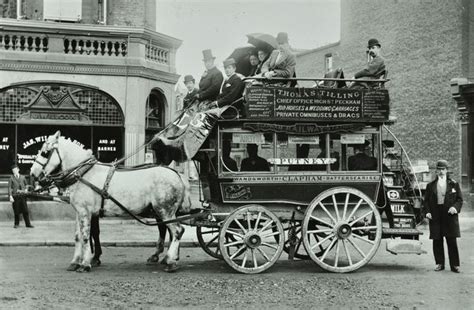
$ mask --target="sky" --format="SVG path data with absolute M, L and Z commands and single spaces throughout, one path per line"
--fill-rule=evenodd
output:
M 228 57 L 235 48 L 248 45 L 246 34 L 258 32 L 271 34 L 275 37 L 278 32 L 288 32 L 289 42 L 292 47 L 298 49 L 312 49 L 329 43 L 338 42 L 340 35 L 340 0 L 157 0 L 157 31 L 184 41 L 177 52 L 176 61 L 177 73 L 181 75 L 192 74 L 198 82 L 201 75 L 205 69 L 202 60 L 202 50 L 211 49 L 213 54 L 216 58 L 216 64 L 222 71 L 222 61 Z

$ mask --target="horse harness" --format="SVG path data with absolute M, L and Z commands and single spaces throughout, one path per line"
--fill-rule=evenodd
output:
M 99 216 L 104 217 L 104 210 L 105 200 L 109 199 L 130 216 L 142 224 L 149 226 L 156 226 L 195 218 L 204 214 L 208 210 L 199 209 L 199 212 L 177 217 L 176 219 L 164 221 L 157 221 L 154 223 L 149 223 L 144 221 L 131 212 L 112 196 L 108 192 L 110 182 L 117 168 L 117 163 L 110 164 L 110 167 L 102 189 L 82 177 L 96 164 L 108 165 L 100 163 L 93 155 L 76 166 L 48 177 L 57 187 L 64 188 L 71 186 L 79 181 L 90 188 L 101 196 L 101 207 L 99 211 Z M 43 168 L 47 165 L 52 155 L 52 149 L 48 155 L 48 161 L 43 164 L 37 161 Z M 154 164 L 139 165 L 140 169 L 144 169 L 154 167 Z M 175 172 L 178 176 L 183 185 L 184 183 L 177 171 L 169 167 L 162 166 Z M 54 147 L 60 160 L 60 164 L 58 167 L 62 166 L 62 160 L 57 147 Z

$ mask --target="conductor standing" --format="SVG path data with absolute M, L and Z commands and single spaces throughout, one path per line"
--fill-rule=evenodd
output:
M 445 269 L 444 239 L 446 239 L 448 250 L 449 260 L 451 271 L 458 273 L 460 272 L 459 266 L 460 266 L 459 254 L 457 244 L 457 240 L 460 236 L 460 232 L 458 214 L 461 210 L 463 200 L 459 184 L 451 178 L 447 176 L 448 162 L 445 160 L 438 160 L 436 168 L 437 178 L 427 185 L 424 201 L 424 207 L 426 212 L 426 216 L 429 220 L 430 237 L 433 241 L 433 250 L 436 266 L 435 271 L 440 271 Z

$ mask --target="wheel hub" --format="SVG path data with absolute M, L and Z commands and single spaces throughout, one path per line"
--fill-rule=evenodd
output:
M 251 234 L 246 235 L 244 239 L 245 244 L 250 248 L 256 248 L 260 246 L 262 241 L 260 236 L 259 235 L 254 233 L 249 233 Z
M 351 235 L 352 231 L 351 227 L 349 224 L 345 223 L 342 223 L 336 226 L 336 232 L 337 236 L 341 239 L 346 239 Z

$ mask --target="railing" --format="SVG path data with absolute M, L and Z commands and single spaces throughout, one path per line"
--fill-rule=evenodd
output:
M 163 64 L 168 64 L 169 62 L 169 50 L 163 48 L 155 45 L 150 44 L 146 44 L 146 51 L 145 55 L 146 59 L 155 62 Z
M 2 33 L 4 34 L 0 34 L 0 49 L 9 50 L 16 50 L 32 52 L 47 52 L 48 48 L 48 37 L 44 35 L 37 36 L 33 35 L 13 34 L 6 34 Z
M 92 55 L 99 56 L 127 56 L 127 42 L 123 40 L 112 40 L 104 39 L 102 40 L 98 39 L 92 40 L 88 38 L 66 38 L 63 40 L 64 46 L 64 53 L 67 54 Z

